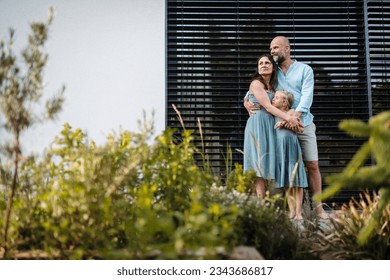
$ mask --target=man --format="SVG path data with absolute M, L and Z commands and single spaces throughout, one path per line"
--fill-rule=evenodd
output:
M 313 101 L 314 81 L 314 74 L 312 68 L 308 65 L 291 59 L 290 54 L 290 47 L 289 40 L 283 36 L 277 36 L 270 42 L 270 52 L 278 66 L 278 89 L 284 89 L 294 95 L 293 114 L 301 119 L 305 129 L 303 133 L 298 133 L 298 136 L 303 155 L 303 159 L 309 175 L 309 183 L 313 196 L 322 191 L 322 181 L 318 161 L 318 151 L 315 131 L 316 127 L 313 122 L 314 116 L 309 112 Z M 323 208 L 320 202 L 315 207 L 316 215 L 323 219 L 328 219 L 329 217 Z M 244 105 L 248 111 L 259 109 L 248 102 L 245 102 Z
M 300 117 L 305 128 L 303 133 L 297 135 L 301 146 L 305 165 L 308 171 L 309 183 L 313 195 L 322 192 L 322 181 L 318 161 L 318 151 L 315 131 L 316 127 L 313 121 L 313 116 L 310 111 L 313 100 L 314 82 L 314 74 L 312 68 L 308 65 L 291 59 L 290 54 L 290 44 L 288 39 L 283 36 L 277 36 L 271 41 L 270 48 L 270 53 L 279 66 L 278 77 L 278 89 L 283 89 L 293 93 L 295 100 L 293 106 L 295 116 Z M 316 214 L 321 218 L 326 219 L 329 217 L 324 210 L 321 203 L 315 206 Z

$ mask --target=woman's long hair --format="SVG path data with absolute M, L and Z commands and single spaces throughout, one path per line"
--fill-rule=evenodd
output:
M 251 79 L 251 83 L 254 80 L 258 80 L 262 83 L 263 83 L 267 91 L 270 91 L 275 92 L 276 89 L 278 85 L 278 74 L 277 76 L 278 67 L 276 63 L 273 59 L 273 57 L 269 54 L 262 54 L 257 60 L 256 67 L 256 71 L 253 75 Z M 264 58 L 262 57 L 267 57 L 272 64 L 273 66 L 273 70 L 271 75 L 270 84 L 271 88 L 267 88 L 267 86 L 265 82 L 264 81 L 263 77 L 259 74 L 258 69 L 258 63 L 261 58 Z

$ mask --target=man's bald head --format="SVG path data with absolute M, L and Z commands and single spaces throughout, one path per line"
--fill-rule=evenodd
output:
M 274 60 L 280 64 L 287 60 L 290 60 L 290 44 L 288 38 L 284 36 L 277 36 L 271 41 L 270 46 L 270 54 L 273 56 Z
M 272 44 L 272 42 L 276 42 L 280 45 L 285 46 L 290 46 L 290 43 L 288 38 L 284 36 L 276 36 L 271 42 L 271 46 Z

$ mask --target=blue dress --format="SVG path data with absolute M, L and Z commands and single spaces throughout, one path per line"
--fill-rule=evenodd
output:
M 275 183 L 276 187 L 308 187 L 308 183 L 302 157 L 302 153 L 300 145 L 298 139 L 297 135 L 292 131 L 288 129 L 284 128 L 277 128 L 276 131 L 276 181 Z M 295 165 L 298 161 L 298 169 L 294 172 Z M 280 120 L 277 116 L 275 119 L 276 122 Z M 291 183 L 291 178 L 293 180 Z
M 245 129 L 244 142 L 244 171 L 253 170 L 256 172 L 257 176 L 266 179 L 266 180 L 275 179 L 276 154 L 275 150 L 276 134 L 274 127 L 275 122 L 273 115 L 269 113 L 263 108 L 257 110 L 248 118 Z M 249 91 L 244 98 L 248 98 L 254 104 L 259 105 L 259 103 Z M 273 97 L 273 93 L 267 92 L 270 102 Z

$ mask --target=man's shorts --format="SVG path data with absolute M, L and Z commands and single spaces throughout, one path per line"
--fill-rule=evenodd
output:
M 318 161 L 318 154 L 317 141 L 315 131 L 316 133 L 316 127 L 314 123 L 309 124 L 311 125 L 306 126 L 303 133 L 299 134 L 300 133 L 297 134 L 302 151 L 304 161 Z

